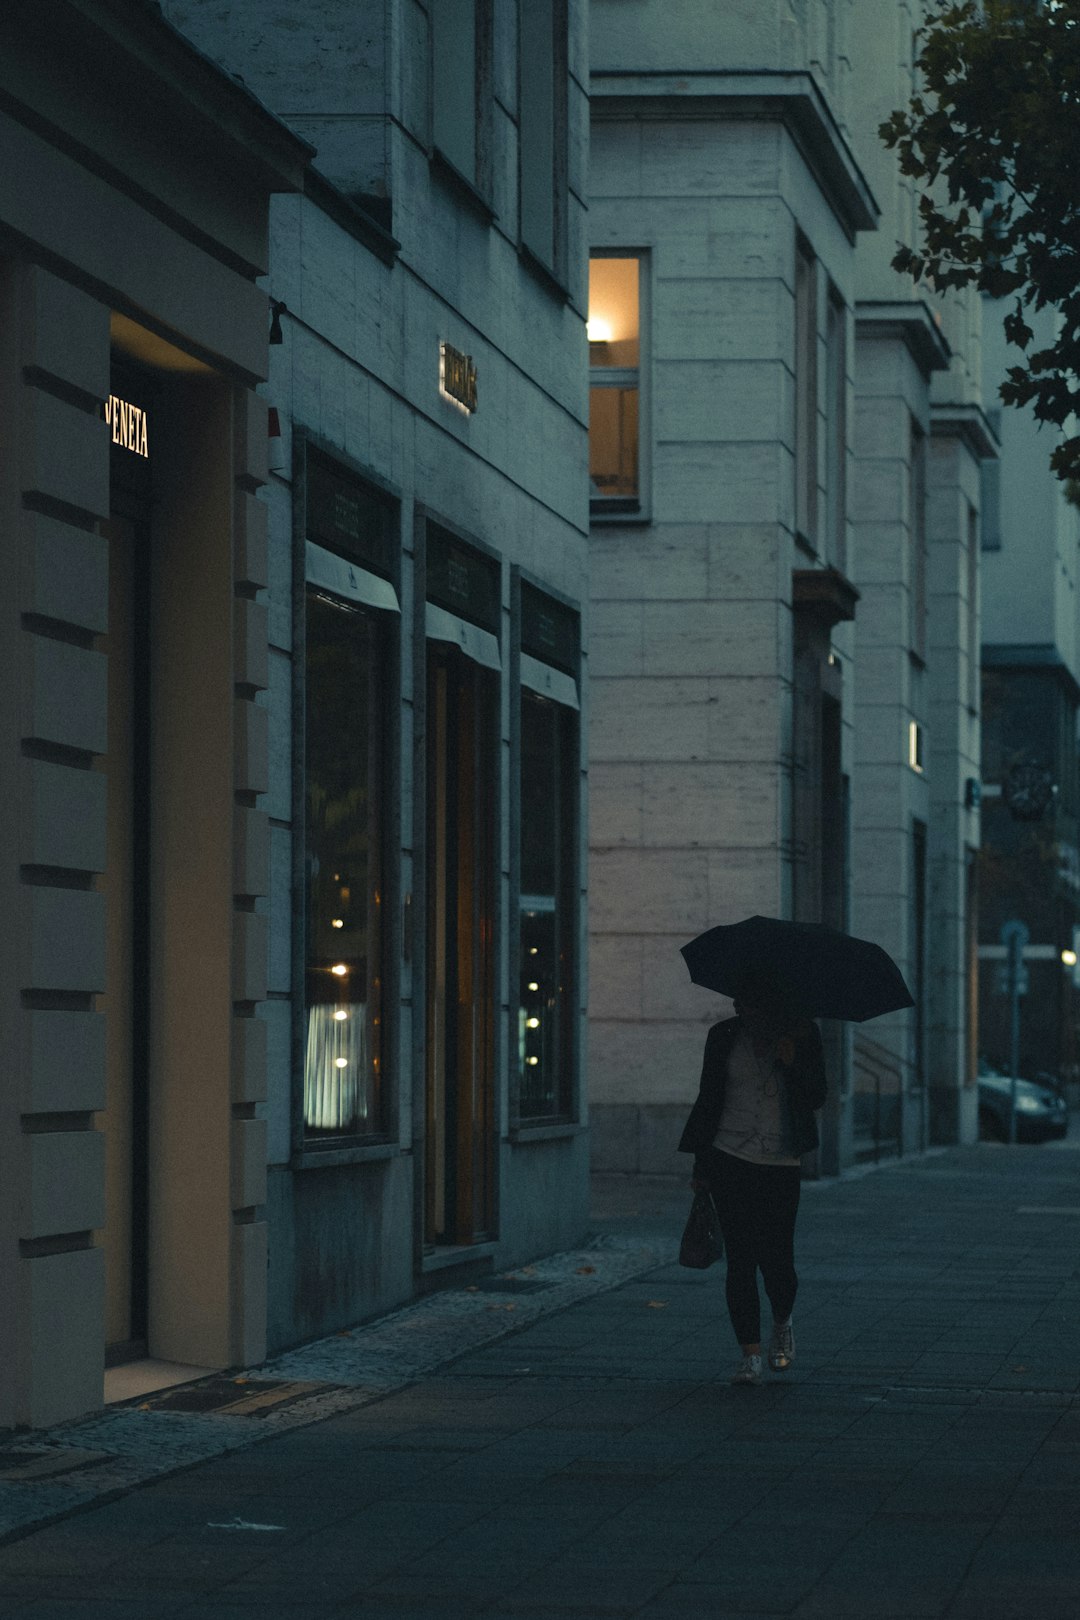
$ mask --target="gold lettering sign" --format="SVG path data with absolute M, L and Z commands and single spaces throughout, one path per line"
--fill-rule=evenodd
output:
M 471 356 L 463 353 L 444 341 L 440 346 L 440 392 L 466 413 L 471 414 L 477 409 L 477 371 Z
M 112 443 L 148 459 L 148 416 L 144 410 L 114 395 L 110 395 L 105 405 L 104 418 L 111 431 Z

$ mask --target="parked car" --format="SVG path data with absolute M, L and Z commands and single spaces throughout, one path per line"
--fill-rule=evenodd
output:
M 1068 1129 L 1068 1110 L 1064 1098 L 1048 1085 L 1018 1077 L 1016 1089 L 1016 1142 L 1040 1142 L 1065 1136 Z M 1009 1121 L 1012 1083 L 1010 1076 L 1002 1073 L 985 1059 L 980 1059 L 978 1069 L 978 1101 L 980 1138 L 1003 1142 L 1009 1141 Z

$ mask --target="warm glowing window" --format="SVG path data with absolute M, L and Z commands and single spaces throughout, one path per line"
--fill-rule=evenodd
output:
M 637 257 L 597 256 L 590 261 L 588 329 L 590 364 L 590 465 L 591 493 L 595 508 L 617 510 L 636 509 L 640 502 L 640 428 L 641 260 Z

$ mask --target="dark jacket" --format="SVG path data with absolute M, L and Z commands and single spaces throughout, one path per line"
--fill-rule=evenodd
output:
M 743 1024 L 737 1016 L 713 1024 L 707 1036 L 699 1092 L 679 1142 L 679 1152 L 694 1153 L 696 1170 L 707 1175 L 723 1108 L 729 1055 Z M 790 1032 L 795 1042 L 795 1055 L 790 1066 L 780 1065 L 793 1132 L 794 1152 L 801 1155 L 819 1146 L 819 1136 L 814 1111 L 824 1104 L 827 1087 L 823 1048 L 817 1024 L 804 1019 Z

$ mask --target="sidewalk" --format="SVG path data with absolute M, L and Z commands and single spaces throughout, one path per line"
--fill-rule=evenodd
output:
M 563 1262 L 558 1282 L 518 1274 L 519 1296 L 472 1303 L 459 1320 L 474 1325 L 491 1304 L 513 1303 L 532 1315 L 525 1328 L 479 1344 L 467 1325 L 456 1360 L 445 1336 L 443 1365 L 390 1392 L 331 1391 L 352 1407 L 275 1433 L 273 1407 L 264 1418 L 198 1414 L 199 1424 L 268 1437 L 232 1450 L 0 1547 L 0 1616 L 32 1620 L 213 1620 L 483 1616 L 709 1616 L 948 1616 L 950 1620 L 1074 1620 L 1080 1612 L 1080 1254 L 1080 1157 L 1067 1146 L 962 1149 L 803 1189 L 796 1369 L 756 1390 L 727 1386 L 734 1351 L 723 1307 L 721 1267 L 700 1275 L 668 1263 L 687 1202 L 685 1187 L 598 1183 L 594 1257 L 613 1261 L 604 1289 Z M 192 1414 L 134 1411 L 100 1420 L 185 1429 Z M 574 1285 L 593 1289 L 548 1311 L 544 1298 Z M 651 1269 L 630 1276 L 635 1256 Z

